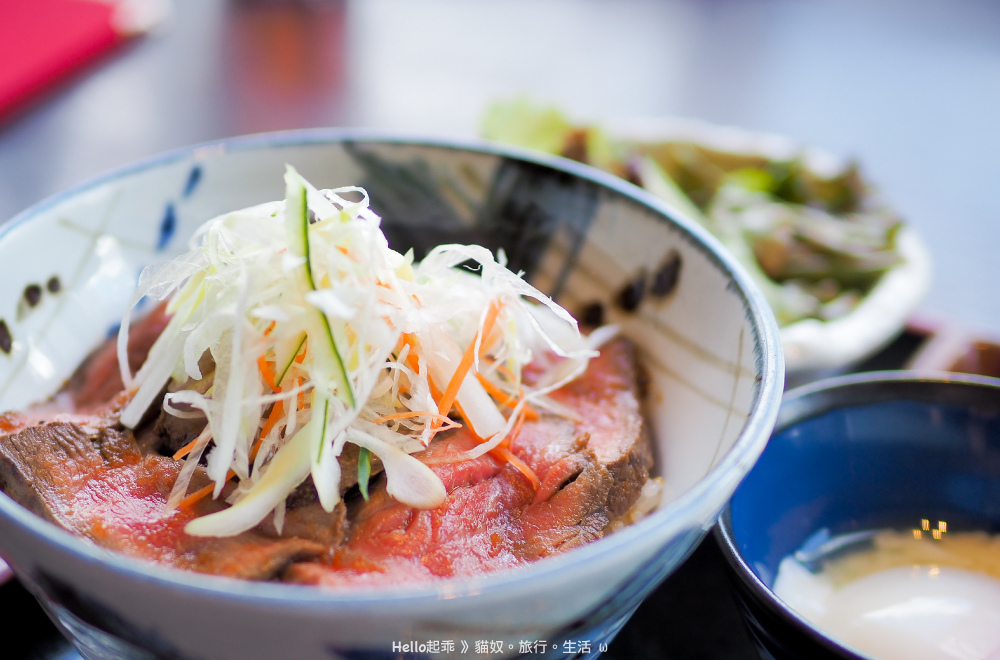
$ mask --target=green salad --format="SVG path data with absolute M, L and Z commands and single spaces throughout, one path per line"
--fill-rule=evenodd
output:
M 740 261 L 762 289 L 781 326 L 805 319 L 832 320 L 849 313 L 877 283 L 882 275 L 902 261 L 896 239 L 903 222 L 887 208 L 876 204 L 855 163 L 828 178 L 811 171 L 801 159 L 773 160 L 763 156 L 722 151 L 690 141 L 644 142 L 614 138 L 595 126 L 576 126 L 556 109 L 535 107 L 524 100 L 491 106 L 484 120 L 484 138 L 572 158 L 620 176 L 659 196 L 713 233 Z

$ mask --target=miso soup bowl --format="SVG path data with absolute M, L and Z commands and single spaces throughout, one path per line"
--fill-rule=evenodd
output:
M 193 229 L 216 214 L 283 197 L 282 173 L 288 162 L 319 187 L 366 186 L 393 248 L 421 253 L 439 243 L 476 243 L 505 251 L 510 265 L 579 316 L 616 323 L 639 346 L 649 382 L 647 417 L 655 439 L 657 467 L 666 491 L 659 507 L 645 519 L 586 547 L 515 570 L 418 586 L 341 591 L 273 583 L 252 583 L 173 570 L 122 556 L 64 532 L 0 495 L 0 553 L 85 657 L 94 658 L 334 658 L 513 657 L 531 645 L 532 657 L 562 657 L 568 647 L 592 656 L 616 633 L 644 597 L 680 563 L 713 524 L 726 501 L 762 451 L 777 414 L 784 372 L 776 325 L 762 297 L 736 263 L 708 233 L 636 187 L 576 163 L 484 144 L 418 140 L 338 130 L 320 130 L 244 137 L 185 149 L 130 166 L 40 203 L 2 226 L 0 241 L 0 409 L 16 409 L 52 395 L 88 353 L 115 330 L 142 267 L 182 252 Z
M 1000 380 L 986 377 L 901 371 L 861 374 L 830 379 L 790 391 L 783 402 L 773 436 L 763 454 L 723 512 L 716 534 L 727 558 L 747 627 L 763 658 L 779 660 L 843 658 L 858 659 L 871 657 L 826 633 L 775 595 L 772 589 L 781 560 L 799 550 L 821 556 L 833 543 L 825 539 L 856 533 L 860 544 L 870 530 L 893 529 L 906 533 L 923 528 L 923 521 L 946 521 L 947 532 L 1000 532 Z M 851 545 L 841 545 L 837 553 L 851 552 Z

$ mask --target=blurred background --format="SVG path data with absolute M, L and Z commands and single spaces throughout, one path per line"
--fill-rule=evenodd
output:
M 475 136 L 490 102 L 525 95 L 539 103 L 556 105 L 576 120 L 599 123 L 620 117 L 680 115 L 784 135 L 860 161 L 865 174 L 925 239 L 934 255 L 935 273 L 925 310 L 976 328 L 1000 328 L 1000 296 L 992 294 L 1000 278 L 1000 198 L 996 181 L 1000 171 L 1000 5 L 992 0 L 525 0 L 462 2 L 457 0 L 129 0 L 124 3 L 152 29 L 144 36 L 123 42 L 20 103 L 0 122 L 0 219 L 6 219 L 48 195 L 123 164 L 187 144 L 246 133 L 313 126 L 361 126 L 426 134 Z M 0 4 L 0 32 L 18 5 L 51 6 L 50 25 L 64 6 L 86 0 L 3 0 Z M 60 38 L 50 30 L 38 32 L 38 42 Z
M 490 103 L 523 96 L 558 107 L 574 120 L 598 124 L 636 117 L 685 116 L 779 134 L 860 162 L 864 174 L 927 242 L 934 260 L 933 284 L 920 313 L 960 327 L 1000 335 L 1000 183 L 1000 2 L 983 0 L 284 0 L 0 0 L 0 222 L 61 190 L 128 163 L 166 150 L 240 134 L 305 127 L 358 126 L 418 134 L 475 137 Z M 749 657 L 747 642 L 730 600 L 712 539 L 648 601 L 611 650 L 611 657 Z M 18 619 L 34 607 L 29 597 L 7 585 L 0 594 L 0 608 Z M 75 657 L 65 644 L 51 641 L 51 654 L 25 645 L 23 657 Z

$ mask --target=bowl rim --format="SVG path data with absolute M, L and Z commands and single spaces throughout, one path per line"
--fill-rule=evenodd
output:
M 787 605 L 770 590 L 749 566 L 737 546 L 732 532 L 731 509 L 728 503 L 721 514 L 714 531 L 716 541 L 720 547 L 730 569 L 744 589 L 749 590 L 755 602 L 762 603 L 766 610 L 776 614 L 781 620 L 787 620 L 812 641 L 829 652 L 845 658 L 856 660 L 877 660 L 839 642 L 823 633 L 796 610 Z
M 874 403 L 903 399 L 924 402 L 952 403 L 969 405 L 971 401 L 967 397 L 980 393 L 988 397 L 988 393 L 1000 388 L 1000 378 L 982 375 L 934 370 L 914 370 L 900 369 L 849 374 L 823 379 L 802 385 L 784 393 L 772 437 L 790 426 L 830 410 L 859 404 Z M 943 399 L 939 391 L 944 391 Z
M 576 161 L 482 140 L 433 137 L 365 129 L 343 128 L 314 128 L 237 136 L 204 142 L 157 154 L 113 170 L 51 196 L 26 209 L 0 227 L 0 245 L 15 229 L 56 205 L 98 187 L 141 172 L 185 160 L 199 161 L 199 154 L 222 155 L 237 152 L 299 146 L 321 146 L 348 142 L 408 145 L 478 153 L 538 165 L 586 180 L 650 210 L 677 228 L 682 236 L 735 282 L 734 290 L 759 344 L 757 359 L 760 376 L 750 412 L 732 447 L 699 480 L 669 504 L 636 523 L 574 551 L 525 566 L 468 578 L 446 579 L 419 586 L 367 587 L 363 589 L 318 589 L 314 586 L 277 583 L 258 583 L 219 576 L 194 573 L 137 559 L 95 546 L 35 515 L 0 492 L 0 515 L 88 564 L 97 565 L 129 579 L 169 587 L 180 587 L 206 597 L 269 604 L 363 608 L 389 604 L 401 607 L 431 598 L 446 599 L 508 588 L 525 588 L 559 574 L 578 570 L 657 530 L 661 537 L 690 527 L 703 499 L 711 500 L 712 487 L 735 476 L 737 481 L 743 478 L 763 450 L 778 412 L 784 377 L 784 364 L 776 321 L 762 295 L 744 270 L 707 231 L 676 209 L 629 182 Z M 724 502 L 712 514 L 713 520 Z
M 897 400 L 928 402 L 942 402 L 941 398 L 934 396 L 934 391 L 951 390 L 955 396 L 945 398 L 945 403 L 970 404 L 966 396 L 980 394 L 987 396 L 991 393 L 996 406 L 1000 410 L 1000 378 L 952 372 L 923 370 L 890 370 L 843 375 L 820 380 L 789 390 L 784 396 L 772 437 L 803 421 L 836 409 Z M 754 600 L 779 617 L 792 623 L 812 640 L 829 651 L 838 653 L 843 657 L 871 660 L 875 659 L 824 633 L 796 610 L 788 605 L 766 585 L 741 552 L 734 532 L 730 499 L 724 507 L 714 531 L 716 541 L 721 547 L 727 563 L 741 585 L 751 593 Z

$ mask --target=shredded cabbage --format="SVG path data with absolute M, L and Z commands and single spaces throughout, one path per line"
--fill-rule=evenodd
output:
M 436 508 L 447 496 L 441 480 L 412 454 L 427 447 L 434 435 L 459 424 L 448 416 L 457 414 L 482 443 L 458 458 L 471 458 L 501 446 L 532 404 L 559 412 L 559 406 L 545 395 L 579 375 L 610 331 L 582 337 L 572 316 L 486 250 L 477 246 L 441 245 L 420 262 L 390 249 L 365 191 L 355 187 L 318 191 L 289 166 L 285 175 L 286 199 L 225 214 L 207 222 L 193 235 L 189 252 L 169 263 L 145 269 L 131 306 L 144 297 L 169 301 L 170 321 L 134 377 L 123 358 L 119 362 L 132 398 L 120 415 L 124 426 L 135 428 L 159 393 L 173 380 L 163 408 L 176 416 L 205 415 L 207 429 L 193 442 L 168 503 L 182 506 L 198 461 L 205 455 L 215 498 L 234 476 L 240 481 L 226 496 L 232 507 L 192 520 L 184 530 L 196 536 L 230 536 L 252 528 L 272 512 L 280 525 L 287 495 L 311 475 L 323 507 L 331 512 L 340 500 L 340 455 L 347 442 L 361 447 L 361 491 L 367 495 L 368 456 L 378 456 L 384 468 L 389 495 L 416 508 Z M 558 356 L 532 389 L 521 381 L 521 368 L 540 355 Z M 118 343 L 121 359 L 127 345 L 131 308 L 123 319 Z M 478 275 L 457 267 L 472 260 L 480 266 Z

